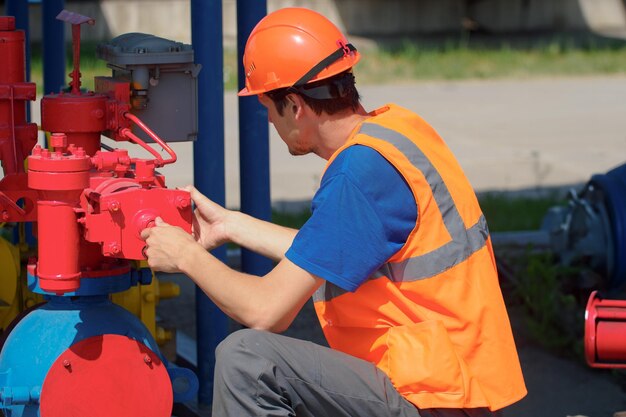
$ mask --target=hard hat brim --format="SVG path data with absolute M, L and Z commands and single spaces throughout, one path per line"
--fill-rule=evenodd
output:
M 242 88 L 237 94 L 238 96 L 242 97 L 247 96 L 251 96 L 260 94 L 260 92 L 249 91 L 247 87 Z

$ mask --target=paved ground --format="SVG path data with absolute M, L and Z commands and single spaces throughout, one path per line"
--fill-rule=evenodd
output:
M 626 76 L 601 78 L 546 79 L 523 81 L 491 81 L 445 82 L 382 86 L 365 86 L 361 88 L 364 102 L 367 108 L 392 101 L 417 111 L 437 129 L 453 149 L 473 184 L 479 190 L 509 190 L 582 183 L 595 173 L 603 172 L 626 161 Z M 516 330 L 516 336 L 529 394 L 524 400 L 504 412 L 504 417 L 560 417 L 580 415 L 592 417 L 612 416 L 615 411 L 626 410 L 626 394 L 607 371 L 593 371 L 582 365 L 549 354 L 528 342 Z M 273 135 L 271 146 L 271 184 L 273 202 L 309 200 L 317 186 L 323 163 L 314 157 L 290 157 L 279 139 Z M 226 132 L 227 206 L 238 207 L 237 115 L 235 94 L 227 94 L 226 99 Z M 161 315 L 179 326 L 180 331 L 193 335 L 193 288 L 185 278 L 172 277 L 183 285 L 183 295 L 177 299 L 164 301 L 160 307 Z M 189 144 L 177 144 L 182 162 L 165 171 L 170 185 L 178 185 L 190 182 L 192 173 L 190 148 Z M 323 337 L 308 305 L 288 332 L 294 336 L 323 342 Z M 523 325 L 522 321 L 513 313 L 515 329 Z

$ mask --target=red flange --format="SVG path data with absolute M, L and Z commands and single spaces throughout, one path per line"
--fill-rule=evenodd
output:
M 28 183 L 29 187 L 36 190 L 57 191 L 81 191 L 89 186 L 89 171 L 92 165 L 91 160 L 82 148 L 77 148 L 71 153 L 65 154 L 60 151 L 54 151 L 52 152 L 37 145 L 33 150 L 32 155 L 28 157 L 29 170 L 28 175 Z
M 44 131 L 65 133 L 68 138 L 68 144 L 73 144 L 77 147 L 82 147 L 88 155 L 93 156 L 100 148 L 101 142 L 100 138 L 101 132 L 107 129 L 107 104 L 108 100 L 106 96 L 90 92 L 78 95 L 66 93 L 52 94 L 46 95 L 41 102 L 41 126 Z
M 106 334 L 85 339 L 73 345 L 60 355 L 49 370 L 42 386 L 40 401 L 40 413 L 42 417 L 170 417 L 173 403 L 173 392 L 171 382 L 166 367 L 156 354 L 141 342 L 119 335 Z

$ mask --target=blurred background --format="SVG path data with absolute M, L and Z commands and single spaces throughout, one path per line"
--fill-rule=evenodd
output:
M 529 390 L 529 397 L 504 412 L 504 416 L 612 416 L 626 409 L 626 374 L 618 369 L 593 370 L 586 365 L 583 346 L 585 306 L 591 290 L 611 288 L 611 296 L 623 298 L 623 291 L 613 289 L 610 266 L 597 268 L 592 258 L 610 252 L 611 263 L 626 263 L 626 254 L 603 246 L 574 258 L 562 255 L 573 245 L 563 244 L 556 250 L 549 233 L 565 224 L 566 208 L 588 191 L 588 181 L 595 175 L 603 175 L 626 161 L 626 0 L 267 0 L 267 12 L 289 6 L 307 7 L 321 12 L 338 25 L 364 56 L 354 71 L 365 107 L 370 110 L 392 101 L 415 111 L 434 126 L 454 152 L 476 190 L 492 232 L 502 283 Z M 191 44 L 191 13 L 189 0 L 67 0 L 64 8 L 96 19 L 96 26 L 83 29 L 81 67 L 84 88 L 93 89 L 93 76 L 109 73 L 105 63 L 95 58 L 96 45 L 128 32 L 142 32 Z M 297 228 L 308 218 L 310 201 L 317 188 L 325 162 L 314 156 L 291 157 L 274 131 L 270 128 L 270 192 L 273 221 Z M 239 144 L 237 88 L 237 4 L 251 3 L 255 0 L 222 1 L 223 42 L 224 115 L 226 206 L 238 210 L 241 202 Z M 160 275 L 160 279 L 180 284 L 181 296 L 161 302 L 157 308 L 162 325 L 175 330 L 178 342 L 195 339 L 194 287 L 186 277 Z M 41 1 L 29 1 L 32 80 L 42 92 L 42 58 Z M 180 162 L 162 170 L 171 188 L 194 182 L 192 143 L 173 143 Z M 325 344 L 311 306 L 307 305 L 287 334 Z M 228 247 L 230 265 L 240 265 L 238 247 Z M 33 121 L 38 121 L 39 104 L 32 104 Z M 68 69 L 72 65 L 68 42 Z M 67 25 L 66 41 L 72 39 Z M 626 185 L 614 192 L 626 192 Z

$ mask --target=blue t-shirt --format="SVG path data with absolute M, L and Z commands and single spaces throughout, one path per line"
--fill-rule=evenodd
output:
M 412 192 L 402 176 L 385 158 L 372 148 L 362 145 L 353 145 L 342 151 L 329 166 L 322 179 L 320 187 L 312 200 L 312 215 L 296 235 L 292 245 L 286 253 L 286 257 L 296 265 L 348 291 L 354 291 L 374 272 L 404 245 L 417 220 L 417 207 Z

